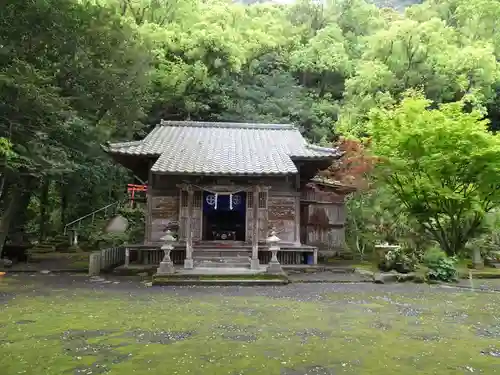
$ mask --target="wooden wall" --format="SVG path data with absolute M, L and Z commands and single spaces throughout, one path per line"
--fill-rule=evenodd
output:
M 304 211 L 305 215 L 303 222 L 305 226 L 305 238 L 302 239 L 307 244 L 317 246 L 322 249 L 329 250 L 333 250 L 343 248 L 345 239 L 345 208 L 344 204 L 336 203 L 309 203 Z
M 336 251 L 345 248 L 345 223 L 346 219 L 345 206 L 345 198 L 346 194 L 334 191 L 321 191 L 307 188 L 302 191 L 301 200 L 301 241 L 306 244 L 316 246 L 322 250 L 329 250 Z
M 285 242 L 293 242 L 299 237 L 296 233 L 296 219 L 298 223 L 297 200 L 298 196 L 290 179 L 283 177 L 269 177 L 260 179 L 254 178 L 232 178 L 225 181 L 246 186 L 257 184 L 270 187 L 268 191 L 262 191 L 259 195 L 259 241 L 265 241 L 269 234 L 270 229 L 274 226 L 277 230 L 281 240 Z M 166 226 L 174 222 L 180 224 L 180 231 L 179 235 L 181 239 L 185 238 L 184 228 L 187 220 L 187 193 L 181 194 L 177 185 L 190 180 L 187 176 L 153 175 L 152 179 L 153 183 L 148 192 L 148 210 L 152 214 L 148 215 L 146 230 L 146 243 L 156 243 L 162 237 Z M 201 239 L 202 202 L 195 191 L 192 222 L 193 240 Z M 247 196 L 246 226 L 247 230 L 246 241 L 251 243 L 252 237 L 253 208 L 252 210 L 253 195 L 251 190 Z M 189 181 L 197 185 L 208 184 L 216 184 L 218 179 L 210 177 L 199 177 Z
M 268 220 L 270 228 L 274 227 L 278 233 L 278 237 L 284 242 L 295 242 L 296 221 L 296 215 L 298 214 L 296 211 L 296 197 L 283 195 L 270 195 L 268 203 Z
M 151 203 L 149 205 L 151 210 L 149 230 L 146 227 L 146 243 L 159 242 L 164 233 L 166 227 L 171 224 L 178 221 L 179 213 L 179 195 L 167 195 L 165 196 L 151 196 L 149 199 Z

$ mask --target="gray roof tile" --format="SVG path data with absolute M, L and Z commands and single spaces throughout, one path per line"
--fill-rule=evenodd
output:
M 163 173 L 204 174 L 232 174 L 243 175 L 260 174 L 292 174 L 298 171 L 292 159 L 303 159 L 332 158 L 338 155 L 338 150 L 308 144 L 297 129 L 291 125 L 234 123 L 220 123 L 173 121 L 163 121 L 141 141 L 109 144 L 108 152 L 116 154 L 160 156 L 152 168 L 152 172 Z

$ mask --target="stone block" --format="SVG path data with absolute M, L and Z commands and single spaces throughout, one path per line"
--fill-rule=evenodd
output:
M 267 270 L 268 273 L 273 274 L 281 274 L 283 271 L 281 265 L 278 263 L 270 262 L 272 263 L 269 263 Z
M 193 269 L 194 267 L 194 263 L 193 259 L 185 259 L 184 264 L 184 268 L 187 269 Z
M 166 275 L 175 273 L 175 269 L 173 263 L 171 262 L 161 262 L 160 265 L 157 270 L 157 274 L 160 275 Z
M 118 215 L 110 220 L 107 225 L 105 229 L 106 234 L 107 233 L 123 233 L 127 230 L 128 226 L 128 220 L 124 217 L 120 215 Z

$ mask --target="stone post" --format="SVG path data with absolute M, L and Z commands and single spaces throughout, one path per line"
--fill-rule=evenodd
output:
M 192 257 L 193 248 L 192 245 L 192 226 L 193 204 L 193 200 L 194 192 L 191 186 L 188 186 L 188 203 L 187 201 L 188 209 L 188 214 L 186 226 L 186 256 L 184 264 L 184 268 L 188 269 L 192 269 L 194 267 L 194 263 Z
M 279 245 L 280 239 L 276 236 L 276 232 L 274 228 L 273 228 L 269 236 L 266 240 L 266 242 L 269 246 L 269 251 L 271 251 L 272 256 L 269 264 L 267 270 L 268 273 L 281 273 L 282 269 L 277 257 L 277 254 L 280 249 Z
M 127 246 L 127 248 L 125 248 L 125 256 L 124 267 L 127 268 L 129 267 L 130 263 L 130 250 Z
M 73 232 L 73 238 L 72 245 L 77 246 L 78 244 L 78 234 L 76 229 L 74 229 Z
M 476 269 L 480 269 L 484 268 L 484 261 L 481 255 L 480 249 L 478 248 L 474 248 L 473 253 L 472 259 L 474 268 Z
M 252 217 L 253 215 L 252 222 L 252 250 L 251 265 L 251 269 L 255 270 L 260 268 L 258 256 L 258 251 L 259 229 L 259 190 L 260 192 L 259 186 L 255 186 L 253 192 L 253 198 Z
M 101 256 L 100 252 L 94 252 L 90 254 L 89 261 L 89 270 L 88 272 L 89 276 L 97 276 L 100 274 L 101 266 Z
M 160 247 L 164 252 L 164 257 L 159 266 L 157 270 L 157 274 L 160 275 L 167 274 L 171 274 L 175 273 L 174 265 L 170 257 L 170 253 L 174 248 L 173 243 L 174 245 L 175 239 L 169 229 L 166 233 L 161 239 L 165 243 Z

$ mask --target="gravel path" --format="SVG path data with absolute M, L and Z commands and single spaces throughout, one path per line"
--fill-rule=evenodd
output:
M 439 289 L 458 291 L 465 289 L 446 286 L 408 283 L 398 283 L 382 285 L 364 282 L 332 283 L 325 282 L 313 283 L 294 283 L 283 286 L 169 286 L 163 287 L 159 286 L 151 287 L 137 277 L 108 276 L 104 277 L 91 277 L 81 274 L 10 274 L 4 280 L 13 280 L 26 286 L 18 292 L 25 293 L 46 294 L 55 289 L 90 289 L 94 290 L 123 292 L 142 295 L 169 294 L 176 296 L 215 295 L 240 296 L 261 296 L 281 298 L 291 298 L 302 301 L 309 301 L 321 299 L 321 295 L 332 292 L 349 293 L 368 293 L 372 292 L 389 293 L 415 293 L 419 294 Z M 478 281 L 475 291 L 488 292 L 483 280 L 481 285 Z M 349 279 L 345 274 L 346 281 L 356 281 Z M 463 282 L 463 286 L 467 287 L 469 284 Z

